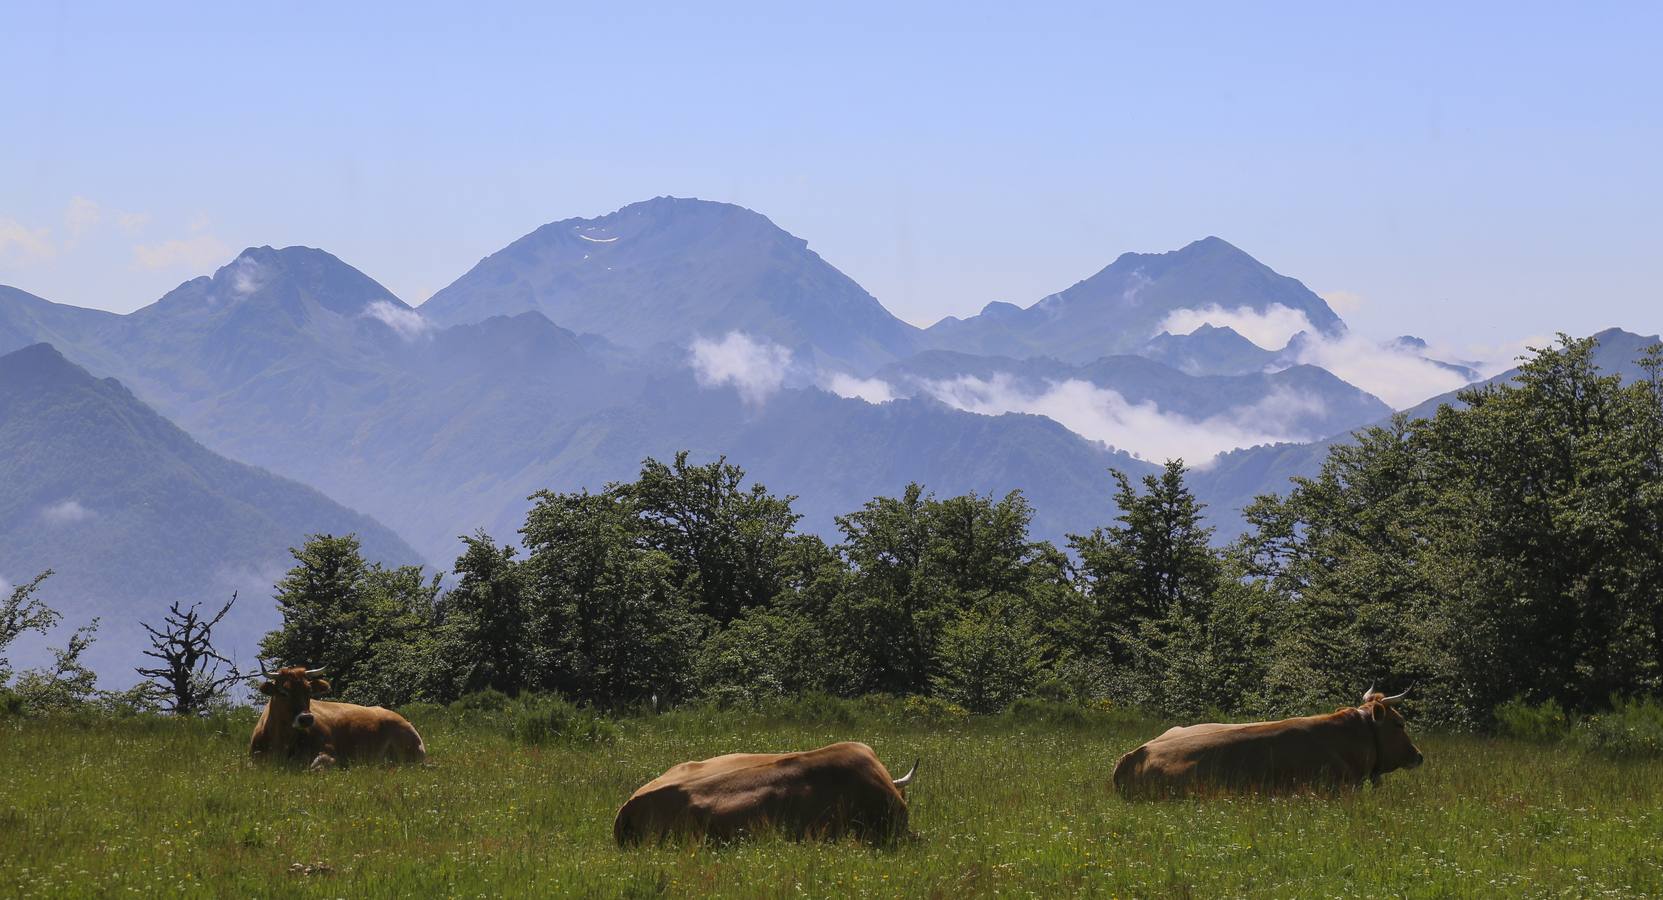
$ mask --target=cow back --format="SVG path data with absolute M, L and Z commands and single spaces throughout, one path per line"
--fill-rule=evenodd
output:
M 906 802 L 875 754 L 863 743 L 842 743 L 807 752 L 778 754 L 734 754 L 676 766 L 641 788 L 622 806 L 615 821 L 615 838 L 622 843 L 682 833 L 729 839 L 771 828 L 792 837 L 836 837 L 849 832 L 876 840 L 892 836 L 906 828 Z

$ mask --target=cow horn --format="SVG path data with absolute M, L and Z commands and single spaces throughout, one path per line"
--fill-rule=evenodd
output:
M 321 674 L 325 671 L 325 667 L 318 667 L 320 668 L 306 670 L 305 674 L 309 677 Z
M 1370 696 L 1374 693 L 1374 685 L 1372 684 L 1364 693 L 1361 702 L 1366 704 L 1369 700 Z
M 904 788 L 910 783 L 914 776 L 920 759 L 915 759 L 914 764 L 905 775 L 898 779 L 893 779 L 893 784 L 898 788 Z
M 1385 705 L 1389 706 L 1394 705 L 1405 697 L 1409 691 L 1407 688 L 1406 690 L 1396 695 L 1385 697 L 1380 701 Z

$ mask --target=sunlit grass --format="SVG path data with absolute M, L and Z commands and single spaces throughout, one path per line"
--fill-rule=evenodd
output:
M 1080 728 L 993 720 L 930 726 L 863 717 L 850 724 L 804 724 L 740 714 L 678 713 L 622 720 L 616 740 L 607 744 L 526 746 L 449 714 L 418 719 L 433 765 L 406 769 L 363 767 L 314 775 L 252 768 L 245 762 L 248 720 L 213 723 L 33 721 L 0 718 L 0 885 L 20 896 L 628 896 L 710 893 L 744 896 L 1196 895 L 1380 896 L 1663 895 L 1663 762 L 1606 760 L 1539 745 L 1464 736 L 1420 736 L 1429 764 L 1348 796 L 1127 804 L 1107 786 L 1114 759 L 1162 726 L 1107 721 Z M 613 813 L 633 789 L 675 762 L 738 750 L 801 749 L 844 739 L 865 740 L 897 772 L 923 757 L 910 797 L 916 838 L 888 851 L 853 843 L 796 845 L 768 839 L 726 847 L 674 846 L 619 851 L 610 838 Z

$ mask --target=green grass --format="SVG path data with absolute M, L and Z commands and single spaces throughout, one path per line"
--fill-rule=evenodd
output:
M 1626 896 L 1663 894 L 1663 761 L 1608 760 L 1529 742 L 1422 734 L 1428 765 L 1388 776 L 1382 787 L 1340 796 L 1128 804 L 1107 786 L 1114 759 L 1162 726 L 1097 717 L 1084 726 L 986 720 L 926 725 L 869 712 L 835 725 L 705 710 L 622 720 L 611 743 L 522 745 L 476 719 L 437 710 L 413 710 L 432 754 L 426 768 L 366 767 L 316 774 L 250 768 L 244 758 L 250 718 L 201 723 L 0 719 L 0 885 L 16 896 L 640 896 L 655 895 L 968 897 L 977 895 L 1228 896 Z M 615 848 L 610 831 L 614 811 L 635 787 L 677 762 L 731 751 L 805 749 L 841 739 L 864 739 L 899 774 L 917 755 L 924 759 L 910 795 L 915 839 L 888 851 L 852 843 L 795 845 L 768 839 L 724 847 Z

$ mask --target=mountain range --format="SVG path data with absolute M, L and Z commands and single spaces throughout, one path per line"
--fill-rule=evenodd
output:
M 52 456 L 117 473 L 82 491 L 67 474 L 0 508 L 0 536 L 33 532 L 27 558 L 0 544 L 0 574 L 15 581 L 51 564 L 56 597 L 69 614 L 147 615 L 183 590 L 216 595 L 215 571 L 263 571 L 311 530 L 358 530 L 375 558 L 449 568 L 461 535 L 480 527 L 511 540 L 536 489 L 575 490 L 633 477 L 645 456 L 728 457 L 777 492 L 795 494 L 805 529 L 833 534 L 833 517 L 916 480 L 940 493 L 1025 491 L 1036 510 L 1034 536 L 1057 541 L 1111 519 L 1109 467 L 1144 475 L 1169 454 L 1199 465 L 1192 481 L 1224 537 L 1237 531 L 1240 505 L 1320 463 L 1322 448 L 1359 426 L 1389 418 L 1391 406 L 1326 369 L 1302 362 L 1310 345 L 1356 339 L 1320 297 L 1217 237 L 1162 254 L 1124 254 L 1100 272 L 1024 308 L 1005 303 L 922 330 L 902 321 L 800 240 L 749 209 L 697 200 L 657 198 L 596 218 L 553 221 L 492 254 L 420 306 L 412 306 L 357 269 L 320 249 L 256 247 L 126 316 L 71 307 L 0 286 L 0 350 L 15 371 L 51 356 L 68 390 L 122 396 L 132 418 L 142 409 L 175 458 L 238 468 L 246 478 L 191 482 L 222 504 L 212 523 L 277 490 L 257 475 L 321 501 L 296 513 L 220 531 L 238 534 L 155 590 L 124 577 L 126 553 L 163 560 L 180 511 L 152 504 L 145 519 L 110 517 L 137 530 L 102 532 L 111 553 L 90 554 L 67 533 L 38 528 L 39 506 L 69 501 L 115 511 L 122 484 L 136 484 L 160 451 L 9 406 L 0 433 L 37 436 L 0 458 L 0 480 L 34 485 Z M 1237 327 L 1260 316 L 1300 328 L 1260 345 Z M 1381 350 L 1421 359 L 1426 348 L 1400 342 Z M 143 490 L 183 493 L 185 487 L 158 480 Z M 1453 366 L 1455 384 L 1475 376 Z M 93 461 L 95 447 L 118 459 Z

